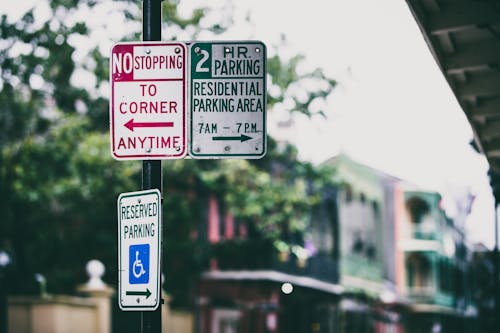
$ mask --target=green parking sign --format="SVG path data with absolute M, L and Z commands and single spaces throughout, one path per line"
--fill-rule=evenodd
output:
M 236 42 L 204 42 L 194 43 L 190 46 L 191 72 L 189 86 L 190 97 L 189 146 L 189 155 L 194 158 L 238 158 L 255 159 L 263 157 L 266 151 L 266 46 L 260 41 L 238 41 Z

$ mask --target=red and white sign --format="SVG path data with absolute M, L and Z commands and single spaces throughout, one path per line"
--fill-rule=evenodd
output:
M 183 158 L 186 154 L 187 149 L 186 126 L 186 96 L 185 89 L 187 73 L 186 47 L 184 43 L 152 42 L 142 42 L 138 43 L 118 43 L 112 49 L 110 61 L 110 81 L 111 87 L 110 120 L 111 152 L 113 157 L 118 160 L 165 159 Z

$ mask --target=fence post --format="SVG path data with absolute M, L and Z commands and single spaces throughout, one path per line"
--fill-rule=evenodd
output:
M 103 263 L 97 260 L 90 260 L 86 266 L 86 271 L 89 277 L 88 282 L 77 287 L 77 291 L 82 294 L 95 300 L 98 308 L 98 333 L 111 333 L 112 312 L 111 305 L 111 299 L 115 292 L 115 290 L 103 282 L 101 278 L 104 274 L 105 270 Z

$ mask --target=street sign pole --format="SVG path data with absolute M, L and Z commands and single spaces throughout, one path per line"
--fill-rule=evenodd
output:
M 143 0 L 143 41 L 161 41 L 162 6 L 162 0 Z M 142 190 L 157 189 L 162 193 L 162 167 L 161 160 L 143 160 L 142 171 Z M 160 306 L 154 311 L 145 311 L 141 312 L 141 333 L 161 333 L 161 317 L 163 300 L 160 300 Z M 160 279 L 162 270 L 162 235 L 160 235 Z M 161 209 L 163 201 L 161 197 L 161 202 L 160 209 Z M 161 283 L 160 281 L 160 298 L 161 296 Z

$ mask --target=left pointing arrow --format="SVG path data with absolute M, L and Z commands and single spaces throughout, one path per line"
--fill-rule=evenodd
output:
M 151 294 L 151 293 L 147 287 L 146 291 L 126 291 L 126 295 L 133 296 L 146 296 L 146 300 Z
M 134 122 L 133 118 L 123 125 L 133 132 L 135 127 L 151 127 L 149 128 L 158 127 L 174 127 L 173 122 L 148 122 L 150 123 L 144 122 Z

